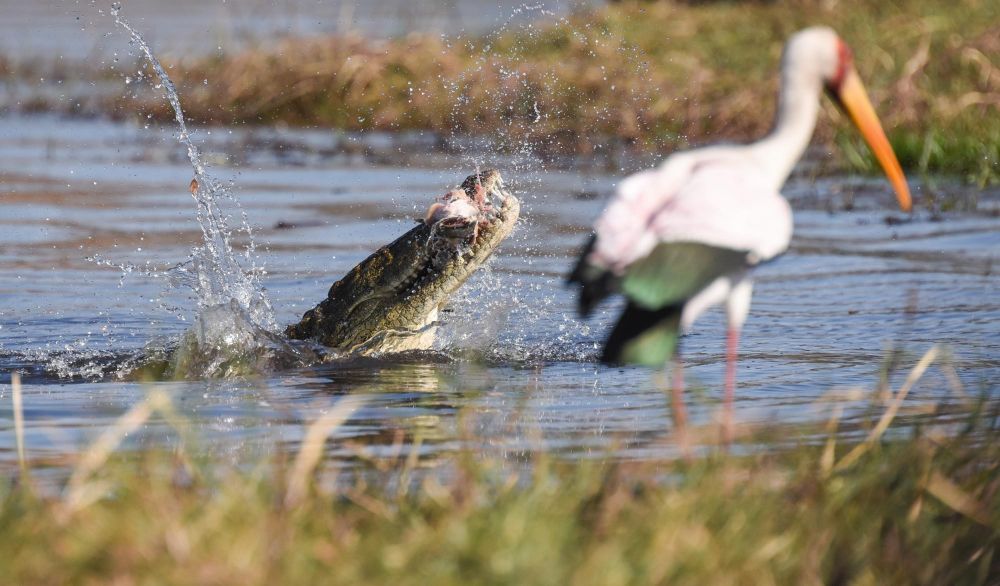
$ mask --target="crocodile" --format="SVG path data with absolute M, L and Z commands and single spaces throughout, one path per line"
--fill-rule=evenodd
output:
M 414 228 L 362 261 L 331 287 L 326 298 L 283 332 L 285 336 L 260 328 L 236 302 L 205 309 L 176 346 L 150 348 L 116 366 L 117 377 L 133 380 L 150 380 L 239 377 L 325 361 L 349 355 L 368 355 L 430 348 L 434 340 L 439 312 L 451 296 L 491 255 L 511 232 L 519 216 L 520 202 L 506 191 L 499 173 L 492 169 L 469 176 L 459 187 L 436 199 Z M 225 330 L 225 338 L 206 345 L 202 341 L 216 336 L 206 331 L 210 324 L 213 331 Z
M 389 244 L 380 248 L 332 285 L 325 299 L 304 314 L 300 321 L 289 326 L 284 333 L 289 339 L 314 341 L 339 352 L 357 355 L 365 355 L 431 348 L 437 330 L 439 313 L 450 297 L 492 254 L 513 229 L 519 215 L 520 201 L 505 190 L 500 173 L 491 169 L 471 175 L 457 188 L 436 199 L 416 226 Z

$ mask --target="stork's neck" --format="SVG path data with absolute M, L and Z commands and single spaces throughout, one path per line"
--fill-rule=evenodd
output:
M 773 129 L 765 138 L 749 147 L 760 162 L 766 174 L 773 180 L 775 189 L 779 190 L 804 152 L 810 141 L 813 133 L 819 109 L 819 96 L 823 84 L 817 77 L 794 71 L 785 66 L 782 76 L 778 107 Z

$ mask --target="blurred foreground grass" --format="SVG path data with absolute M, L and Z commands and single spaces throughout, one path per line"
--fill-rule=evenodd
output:
M 507 29 L 482 37 L 452 38 L 415 34 L 403 39 L 379 42 L 355 36 L 282 40 L 249 52 L 176 61 L 170 73 L 178 80 L 186 111 L 200 122 L 314 125 L 353 130 L 425 130 L 493 137 L 499 147 L 517 151 L 528 145 L 535 153 L 588 153 L 619 148 L 663 152 L 705 141 L 752 139 L 768 131 L 773 115 L 782 42 L 794 31 L 812 24 L 827 24 L 838 30 L 855 51 L 856 61 L 904 167 L 912 172 L 960 174 L 979 185 L 1000 182 L 1000 3 L 990 0 L 799 0 L 794 2 L 616 3 L 554 23 Z M 857 169 L 870 166 L 872 161 L 845 119 L 827 102 L 818 130 L 820 144 L 846 146 L 847 156 L 838 160 Z M 173 114 L 157 93 L 142 108 L 167 119 Z M 120 115 L 137 110 L 125 97 L 112 105 Z
M 825 438 L 792 427 L 748 435 L 732 451 L 654 462 L 564 461 L 541 455 L 512 472 L 504 463 L 467 450 L 427 463 L 414 452 L 389 461 L 371 461 L 336 481 L 314 482 L 325 438 L 357 406 L 347 399 L 312 424 L 293 462 L 280 455 L 253 468 L 188 455 L 185 450 L 114 453 L 116 442 L 157 413 L 174 420 L 167 396 L 155 391 L 85 452 L 62 493 L 35 489 L 27 472 L 19 481 L 0 482 L 0 555 L 5 583 L 392 584 L 996 584 L 1000 576 L 1000 405 L 984 400 L 931 424 L 886 430 L 905 397 L 909 383 L 873 408 L 871 426 L 838 440 L 835 415 Z

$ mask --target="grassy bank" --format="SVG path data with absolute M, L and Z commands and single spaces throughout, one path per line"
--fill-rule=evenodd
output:
M 857 61 L 902 162 L 912 172 L 957 173 L 979 184 L 1000 182 L 1000 4 L 986 0 L 931 0 L 835 2 L 803 0 L 792 3 L 620 3 L 551 24 L 506 30 L 481 38 L 453 38 L 414 35 L 401 40 L 374 42 L 357 36 L 288 40 L 253 52 L 177 62 L 173 66 L 188 113 L 201 122 L 311 125 L 356 130 L 424 130 L 490 135 L 501 146 L 516 150 L 527 143 L 537 152 L 590 152 L 615 146 L 665 152 L 689 144 L 721 139 L 747 140 L 766 132 L 773 116 L 777 65 L 784 38 L 806 25 L 825 23 L 836 28 L 855 50 Z M 860 168 L 871 164 L 845 120 L 829 103 L 818 130 L 818 141 L 847 148 L 846 162 Z M 166 117 L 167 106 L 153 95 L 144 107 Z M 134 103 L 118 103 L 118 113 L 134 112 Z
M 886 404 L 873 404 L 871 425 L 852 436 L 868 440 L 844 443 L 821 431 L 781 427 L 744 437 L 757 455 L 729 455 L 721 450 L 699 458 L 633 463 L 552 460 L 544 456 L 514 466 L 471 451 L 427 460 L 404 450 L 398 459 L 359 458 L 360 474 L 330 490 L 312 482 L 325 434 L 347 413 L 334 410 L 312 426 L 298 455 L 240 468 L 219 459 L 190 457 L 182 447 L 173 453 L 153 451 L 112 455 L 115 439 L 106 436 L 83 455 L 64 491 L 56 495 L 32 488 L 28 474 L 18 483 L 0 482 L 0 555 L 6 583 L 391 584 L 995 584 L 1000 575 L 1000 407 L 994 401 L 937 416 L 938 425 L 914 425 L 881 434 L 906 392 L 900 391 Z M 158 410 L 173 419 L 163 395 L 155 395 L 132 410 L 109 435 L 124 437 Z
M 654 465 L 539 464 L 530 478 L 506 475 L 468 453 L 455 459 L 452 480 L 427 480 L 405 495 L 393 483 L 376 481 L 331 495 L 316 490 L 287 506 L 289 468 L 276 462 L 246 473 L 213 461 L 195 469 L 169 454 L 145 453 L 108 464 L 98 473 L 103 499 L 75 509 L 61 499 L 45 498 L 25 487 L 0 489 L 0 554 L 7 583 L 149 583 L 249 584 L 298 583 L 353 584 L 792 584 L 992 584 L 1000 577 L 1000 477 L 998 469 L 1000 438 L 993 414 L 971 426 L 976 431 L 948 440 L 928 434 L 881 444 L 841 471 L 825 468 L 822 450 L 804 447 L 767 456 L 727 457 Z

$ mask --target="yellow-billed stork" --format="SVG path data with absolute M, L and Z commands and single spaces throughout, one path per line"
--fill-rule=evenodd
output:
M 779 191 L 811 139 L 820 106 L 819 98 L 823 88 L 846 111 L 874 153 L 892 185 L 901 208 L 910 211 L 911 199 L 906 180 L 854 67 L 850 50 L 834 31 L 823 26 L 801 30 L 788 40 L 782 57 L 780 94 L 774 129 L 763 139 L 748 145 L 717 145 L 672 154 L 658 167 L 629 176 L 621 182 L 612 200 L 596 221 L 593 233 L 568 281 L 579 284 L 579 310 L 584 317 L 604 298 L 615 292 L 625 295 L 628 304 L 606 341 L 601 361 L 661 366 L 674 357 L 673 411 L 678 426 L 683 426 L 685 417 L 681 394 L 683 384 L 677 350 L 679 333 L 688 329 L 700 314 L 713 305 L 725 303 L 728 326 L 724 417 L 727 436 L 731 422 L 737 341 L 749 310 L 752 287 L 750 271 L 757 264 L 774 258 L 787 250 L 792 232 L 792 212 Z

